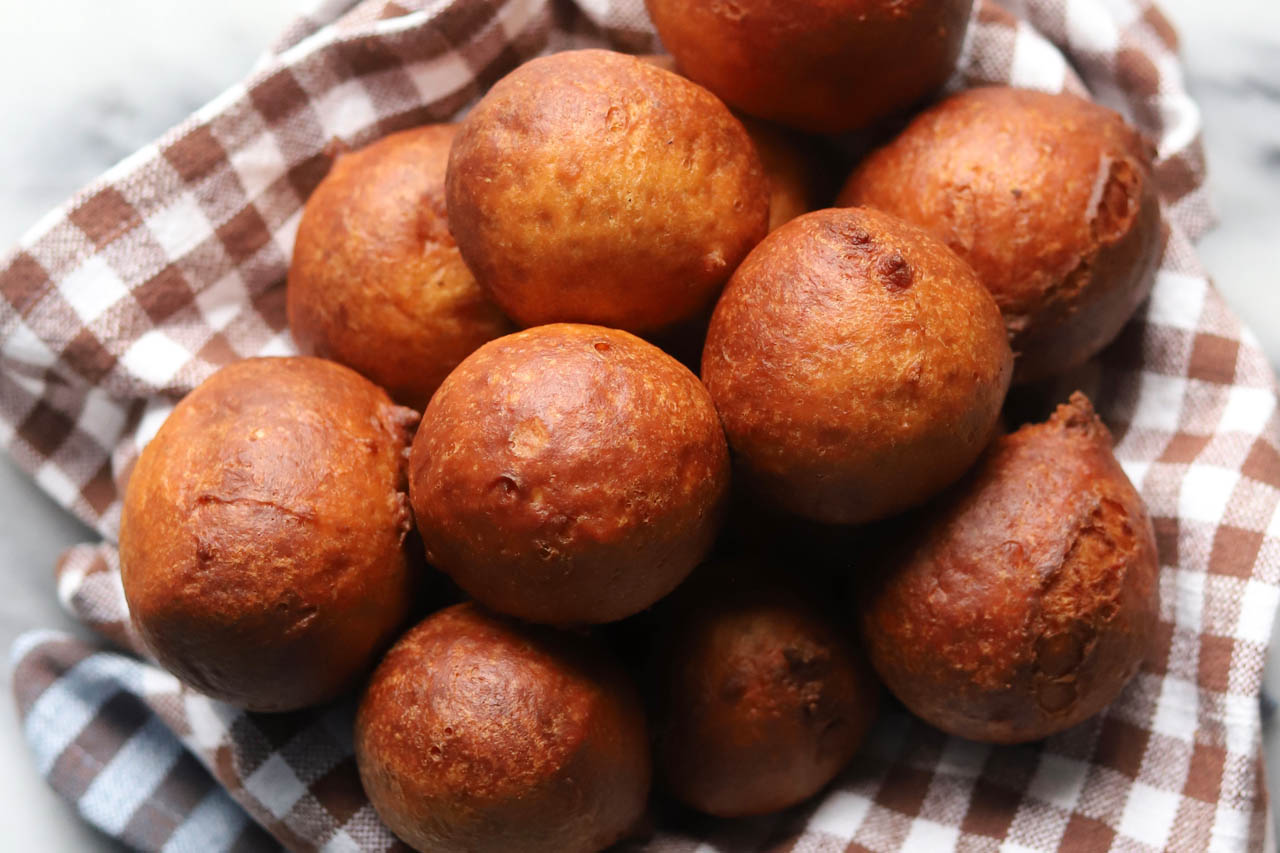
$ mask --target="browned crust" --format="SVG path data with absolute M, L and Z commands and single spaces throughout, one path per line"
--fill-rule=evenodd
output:
M 1009 380 L 1012 360 L 998 309 L 968 266 L 936 239 L 912 225 L 869 209 L 823 210 L 797 218 L 768 236 L 736 272 L 714 312 L 702 360 L 702 375 L 720 413 L 740 471 L 758 494 L 787 510 L 821 522 L 856 523 L 886 517 L 921 502 L 959 477 L 979 455 L 994 429 Z
M 625 332 L 586 325 L 558 324 L 533 328 L 484 345 L 453 372 L 431 401 L 414 442 L 411 461 L 411 494 L 418 523 L 430 560 L 478 600 L 496 610 L 541 623 L 610 622 L 641 610 L 674 588 L 709 551 L 720 523 L 728 487 L 729 463 L 724 436 L 708 393 L 689 371 L 659 349 Z
M 617 665 L 588 639 L 525 625 L 489 614 L 473 604 L 460 604 L 433 614 L 400 639 L 376 670 L 362 699 L 355 727 L 355 750 L 363 786 L 379 815 L 395 833 L 419 851 L 501 853 L 593 853 L 618 840 L 643 813 L 650 781 L 650 758 L 644 718 L 636 691 Z
M 286 291 L 290 331 L 301 350 L 344 363 L 388 390 L 397 400 L 421 410 L 449 371 L 481 344 L 514 328 L 482 291 L 463 261 L 448 227 L 444 187 L 448 154 L 457 127 L 453 125 L 430 125 L 390 135 L 356 152 L 341 156 L 307 202 L 297 235 Z
M 757 154 L 741 124 L 718 99 L 690 81 L 629 56 L 601 50 L 564 52 L 528 62 L 498 82 L 463 121 L 450 156 L 447 189 L 451 226 L 467 264 L 505 312 L 523 326 L 562 321 L 594 323 L 639 332 L 653 332 L 688 319 L 710 304 L 740 260 L 767 231 L 768 189 Z
M 853 172 L 837 203 L 864 205 L 888 211 L 925 227 L 971 263 L 1000 306 L 1016 353 L 1015 382 L 1031 381 L 1079 365 L 1112 341 L 1150 290 L 1164 238 L 1151 162 L 1154 153 L 1150 145 L 1115 112 L 1074 96 L 994 86 L 960 92 L 921 114 L 895 140 L 872 154 Z
M 415 412 L 395 407 L 382 391 L 346 367 L 313 358 L 244 359 L 217 372 L 181 401 L 140 456 L 127 485 L 121 525 L 120 550 L 124 590 L 135 626 L 159 662 L 189 685 L 209 695 L 253 710 L 286 711 L 327 700 L 349 686 L 398 630 L 411 604 L 412 582 L 403 544 L 411 523 L 404 462 Z
M 1028 426 L 996 441 L 973 474 L 930 515 L 917 523 L 920 538 L 865 591 L 860 619 L 871 660 L 889 688 L 915 713 L 945 731 L 976 740 L 1011 743 L 1035 740 L 1077 724 L 1109 704 L 1140 667 L 1158 617 L 1158 561 L 1151 524 L 1142 501 L 1111 452 L 1110 437 L 1087 399 L 1077 392 L 1047 423 Z
M 974 0 L 841 0 L 800 3 L 789 0 L 646 0 L 646 5 L 665 46 L 672 52 L 682 71 L 733 106 L 755 116 L 812 132 L 839 133 L 863 127 L 876 119 L 905 108 L 942 85 L 953 70 L 963 42 Z
M 655 684 L 660 709 L 658 759 L 667 786 L 678 799 L 695 808 L 720 817 L 737 817 L 777 811 L 803 801 L 824 787 L 855 756 L 876 714 L 880 687 L 847 638 L 816 609 L 780 583 L 762 579 L 751 572 L 719 571 L 703 568 L 693 590 L 678 592 L 674 615 L 665 625 Z
M 735 113 L 754 143 L 769 185 L 769 231 L 802 214 L 813 210 L 817 205 L 821 170 L 817 154 L 802 136 L 778 125 L 741 114 Z M 681 74 L 673 57 L 668 54 L 638 55 L 640 60 L 673 73 Z

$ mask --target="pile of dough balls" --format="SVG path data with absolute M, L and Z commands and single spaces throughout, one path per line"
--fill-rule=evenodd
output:
M 289 324 L 303 356 L 250 359 L 223 367 L 182 400 L 141 454 L 127 486 L 119 545 L 131 618 L 155 659 L 197 691 L 253 711 L 286 712 L 361 691 L 354 741 L 362 783 L 380 817 L 417 850 L 591 853 L 651 827 L 650 787 L 691 808 L 727 819 L 776 811 L 816 795 L 857 760 L 886 688 L 914 714 L 949 733 L 1002 744 L 1032 741 L 1075 725 L 1113 700 L 1141 666 L 1157 617 L 1157 558 L 1149 518 L 1089 400 L 1077 393 L 1026 425 L 1007 422 L 1008 389 L 1084 363 L 1114 339 L 1149 290 L 1163 240 L 1149 144 L 1116 114 L 1079 98 L 996 87 L 962 91 L 925 107 L 891 140 L 883 132 L 934 95 L 953 69 L 971 12 L 971 0 L 648 2 L 670 57 L 639 58 L 597 49 L 529 60 L 496 83 L 459 124 L 407 129 L 340 156 L 305 205 L 286 287 Z M 860 163 L 842 162 L 830 135 L 857 129 L 887 140 Z M 833 555 L 847 534 L 876 543 Z

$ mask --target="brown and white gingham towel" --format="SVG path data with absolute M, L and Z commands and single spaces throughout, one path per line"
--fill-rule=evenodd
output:
M 1280 588 L 1280 447 L 1275 380 L 1251 334 L 1230 314 L 1198 265 L 1190 242 L 1210 225 L 1196 107 L 1183 87 L 1173 30 L 1148 0 L 982 0 L 953 87 L 989 82 L 1083 91 L 1124 112 L 1159 144 L 1158 177 L 1171 234 L 1153 296 L 1117 343 L 1069 381 L 1088 390 L 1117 437 L 1117 455 L 1151 507 L 1161 555 L 1161 618 L 1155 654 L 1118 701 L 1096 719 L 1038 744 L 1004 749 L 949 738 L 898 712 L 884 716 L 864 753 L 822 798 L 777 817 L 736 822 L 660 817 L 653 837 L 629 847 L 652 851 L 1027 850 L 1254 850 L 1272 846 L 1260 741 L 1259 683 Z M 245 356 L 289 352 L 282 287 L 301 207 L 337 152 L 417 123 L 450 118 L 519 61 L 552 50 L 596 44 L 640 52 L 658 46 L 638 0 L 328 0 L 290 29 L 251 77 L 101 178 L 35 228 L 0 269 L 0 440 L 52 497 L 99 530 L 106 542 L 73 548 L 58 565 L 58 594 L 71 611 L 125 651 L 134 651 L 114 551 L 123 483 L 137 454 L 178 398 L 219 366 Z M 14 647 L 14 690 L 38 769 L 90 822 L 146 850 L 384 850 L 397 846 L 361 793 L 350 752 L 351 703 L 290 715 L 251 715 L 206 699 L 135 656 L 92 648 L 64 636 L 35 632 Z

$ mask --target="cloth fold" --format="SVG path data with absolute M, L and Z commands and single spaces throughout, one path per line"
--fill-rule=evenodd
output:
M 28 234 L 0 267 L 0 441 L 45 490 L 103 535 L 103 543 L 73 547 L 57 565 L 59 600 L 119 650 L 98 649 L 47 631 L 25 635 L 13 649 L 15 696 L 38 769 L 91 823 L 144 850 L 385 850 L 402 847 L 377 819 L 360 788 L 351 751 L 351 700 L 293 715 L 254 715 L 205 699 L 146 661 L 127 619 L 115 549 L 122 487 L 138 454 L 178 399 L 222 364 L 247 356 L 293 352 L 284 317 L 283 282 L 302 205 L 338 153 L 410 125 L 453 118 L 499 77 L 532 55 L 588 45 L 649 52 L 660 46 L 637 0 L 325 0 L 291 26 L 248 78 L 87 187 Z M 734 823 L 659 812 L 651 836 L 623 845 L 633 850 L 1253 850 L 1273 847 L 1262 761 L 1259 692 L 1271 626 L 1280 596 L 1280 437 L 1275 380 L 1257 344 L 1209 284 L 1190 243 L 1211 225 L 1197 107 L 1185 91 L 1172 27 L 1147 0 L 980 0 L 952 88 L 991 83 L 1083 92 L 1121 111 L 1158 144 L 1157 178 L 1170 234 L 1153 295 L 1114 345 L 1059 386 L 1086 390 L 1117 438 L 1116 454 L 1152 510 L 1161 554 L 1161 619 L 1150 661 L 1117 701 L 1098 717 L 1040 743 L 1010 749 L 945 737 L 898 710 L 884 714 L 861 755 L 822 797 L 780 815 Z

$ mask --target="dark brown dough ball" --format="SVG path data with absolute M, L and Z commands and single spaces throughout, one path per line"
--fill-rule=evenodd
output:
M 599 49 L 556 54 L 526 63 L 498 82 L 463 121 L 450 156 L 447 190 L 451 226 L 467 263 L 503 310 L 523 326 L 562 321 L 596 323 L 637 332 L 653 332 L 691 318 L 712 302 L 735 267 L 767 231 L 768 189 L 756 151 L 742 125 L 718 99 L 690 81 L 632 57 Z
M 1110 436 L 1083 395 L 1076 394 L 1044 424 L 1031 425 L 996 440 L 972 475 L 911 529 L 912 543 L 890 561 L 863 597 L 862 626 L 870 658 L 886 684 L 911 711 L 944 731 L 975 740 L 1012 744 L 1040 739 L 1083 721 L 1111 702 L 1140 668 L 1158 619 L 1158 559 L 1152 529 L 1143 503 L 1113 455 Z
M 554 323 L 511 335 L 483 346 L 448 377 L 429 405 L 412 447 L 410 495 L 429 560 L 485 606 L 532 621 L 558 624 L 614 621 L 643 609 L 673 589 L 708 552 L 717 533 L 728 488 L 729 464 L 725 439 L 709 395 L 693 374 L 659 349 L 627 333 L 593 326 Z
M 812 132 L 836 133 L 854 130 L 913 104 L 942 85 L 954 69 L 964 38 L 974 0 L 672 0 L 646 0 L 646 5 L 663 42 L 683 72 L 737 108 L 756 116 Z
M 363 787 L 382 820 L 402 839 L 423 853 L 593 853 L 614 843 L 636 824 L 644 811 L 651 775 L 649 747 L 643 713 L 636 692 L 616 663 L 586 638 L 522 624 L 490 614 L 473 604 L 460 604 L 431 615 L 399 640 L 375 671 L 360 705 L 355 728 L 355 751 Z
M 942 243 L 916 227 L 874 210 L 823 210 L 799 217 L 770 234 L 737 270 L 714 312 L 703 356 L 702 377 L 716 403 L 741 473 L 757 495 L 790 512 L 823 522 L 849 524 L 881 519 L 920 503 L 958 478 L 978 456 L 994 429 L 1009 381 L 1012 360 L 998 309 L 970 268 Z
M 300 349 L 346 364 L 388 390 L 397 400 L 421 410 L 447 374 L 482 343 L 512 331 L 512 325 L 482 291 L 460 256 L 446 217 L 445 173 L 455 125 L 433 125 L 396 133 L 358 151 L 341 156 L 307 202 L 298 232 L 286 292 L 290 329 Z
M 128 481 L 121 524 L 120 553 L 124 590 L 134 624 L 157 661 L 186 683 L 207 695 L 256 711 L 291 710 L 328 700 L 350 686 L 392 638 L 409 612 L 415 586 L 403 544 L 411 525 L 404 464 L 415 412 L 394 406 L 384 392 L 348 368 L 314 357 L 248 359 L 219 370 L 180 402 L 142 453 Z
M 848 638 L 814 607 L 776 581 L 762 579 L 756 571 L 737 572 L 709 565 L 692 582 L 694 589 L 678 592 L 654 673 L 658 708 L 658 766 L 671 793 L 689 806 L 720 817 L 737 817 L 777 811 L 800 802 L 826 786 L 857 752 L 875 716 L 880 687 Z
M 912 221 L 937 235 L 974 267 L 1002 310 L 1016 354 L 1015 382 L 1037 380 L 1083 363 L 1114 339 L 1150 290 L 1164 239 L 1148 143 L 1115 112 L 1069 94 L 1052 94 L 1000 86 L 974 89 L 956 94 L 918 116 L 898 138 L 871 155 L 851 176 L 838 203 L 876 207 Z

